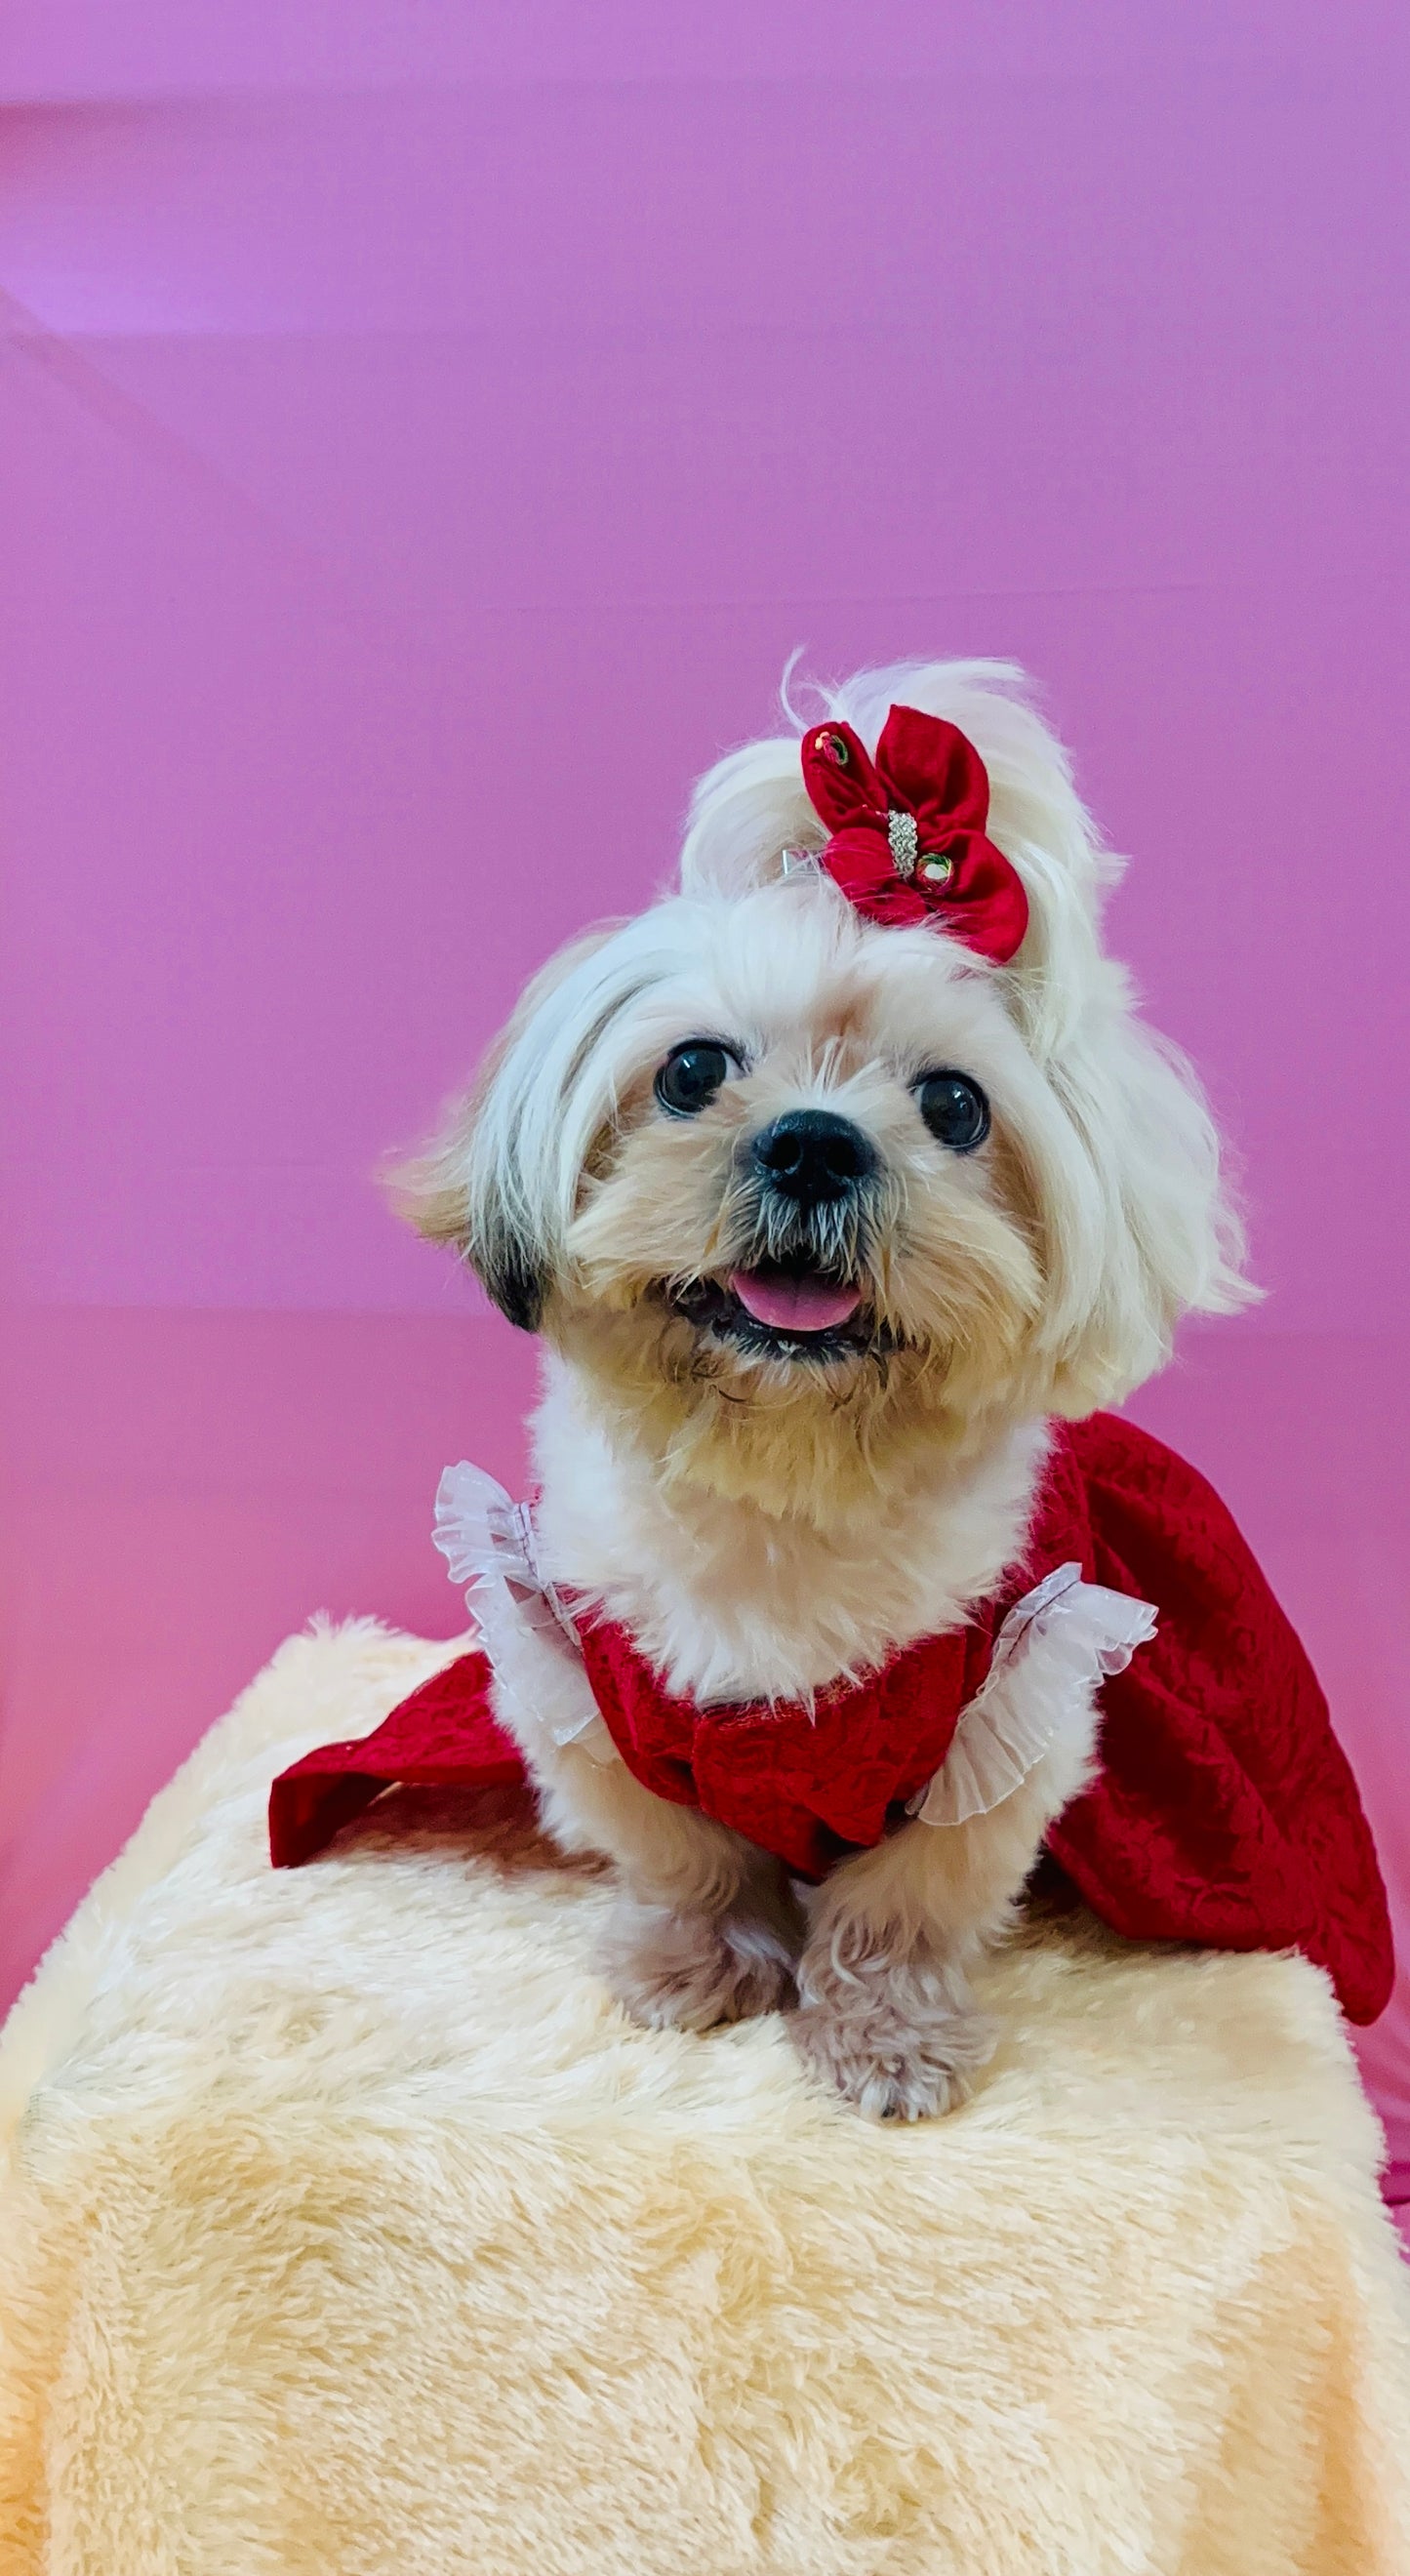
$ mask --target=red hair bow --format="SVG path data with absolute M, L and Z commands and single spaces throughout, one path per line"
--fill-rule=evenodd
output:
M 1013 958 L 1029 923 L 1027 897 L 1014 866 L 986 835 L 990 780 L 981 757 L 959 727 L 913 708 L 892 706 L 872 760 L 851 726 L 830 722 L 805 734 L 801 748 L 804 781 L 810 800 L 832 833 L 820 861 L 849 900 L 868 918 L 886 926 L 932 922 L 998 964 Z

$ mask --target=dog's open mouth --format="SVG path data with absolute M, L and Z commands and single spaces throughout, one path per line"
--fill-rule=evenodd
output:
M 815 1271 L 768 1266 L 750 1270 L 736 1270 L 729 1276 L 729 1291 L 750 1318 L 768 1328 L 791 1336 L 832 1332 L 851 1321 L 863 1303 L 859 1287 L 829 1279 Z
M 825 1359 L 857 1353 L 873 1340 L 873 1329 L 861 1286 L 801 1263 L 770 1263 L 729 1272 L 728 1279 L 691 1282 L 674 1296 L 673 1302 L 695 1325 L 758 1356 Z

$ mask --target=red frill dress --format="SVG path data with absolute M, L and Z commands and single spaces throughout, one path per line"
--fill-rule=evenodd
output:
M 1369 2023 L 1388 2001 L 1394 1969 L 1386 1898 L 1368 1825 L 1311 1664 L 1232 1517 L 1204 1479 L 1154 1438 L 1122 1419 L 1100 1414 L 1056 1430 L 1022 1562 L 962 1628 L 910 1644 L 873 1673 L 824 1688 L 812 1703 L 701 1705 L 668 1693 L 625 1629 L 583 1615 L 571 1621 L 598 1710 L 618 1754 L 653 1793 L 718 1818 L 809 1880 L 921 1813 L 940 1830 L 994 1801 L 995 1789 L 955 1804 L 967 1716 L 982 1708 L 999 1669 L 1077 1580 L 1123 1598 L 1118 1651 L 1104 1658 L 1097 1773 L 1048 1831 L 1047 1867 L 1122 1936 L 1241 1950 L 1298 1948 L 1329 1973 L 1346 2014 Z M 370 1737 L 312 1751 L 272 1784 L 270 1847 L 276 1867 L 305 1862 L 392 1783 L 473 1787 L 526 1779 L 524 1756 L 493 1714 L 487 1656 L 469 1652 L 404 1701 Z

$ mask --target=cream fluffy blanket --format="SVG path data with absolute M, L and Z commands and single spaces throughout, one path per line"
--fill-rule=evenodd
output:
M 365 1732 L 448 1652 L 364 1626 L 292 1640 L 159 1800 L 15 2009 L 0 2056 L 0 2568 L 19 2576 L 745 2576 L 992 2576 L 1386 2576 L 1410 2568 L 1410 2375 L 1401 2269 L 1373 2181 L 1379 2142 L 1324 1983 L 1300 1961 L 1144 1954 L 1086 1930 L 1029 1930 L 991 1970 L 1007 2041 L 976 2100 L 939 2125 L 878 2131 L 808 2088 L 776 2019 L 700 2039 L 633 2029 L 592 1972 L 604 1880 L 554 1862 L 521 1823 L 362 1840 L 296 1875 L 267 1870 L 262 1817 L 269 1774 L 313 1741 Z

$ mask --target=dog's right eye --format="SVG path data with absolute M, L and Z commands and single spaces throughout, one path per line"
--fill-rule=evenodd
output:
M 673 1050 L 655 1076 L 655 1096 L 662 1107 L 675 1116 L 691 1116 L 708 1107 L 738 1065 L 726 1049 L 712 1041 L 689 1041 Z

